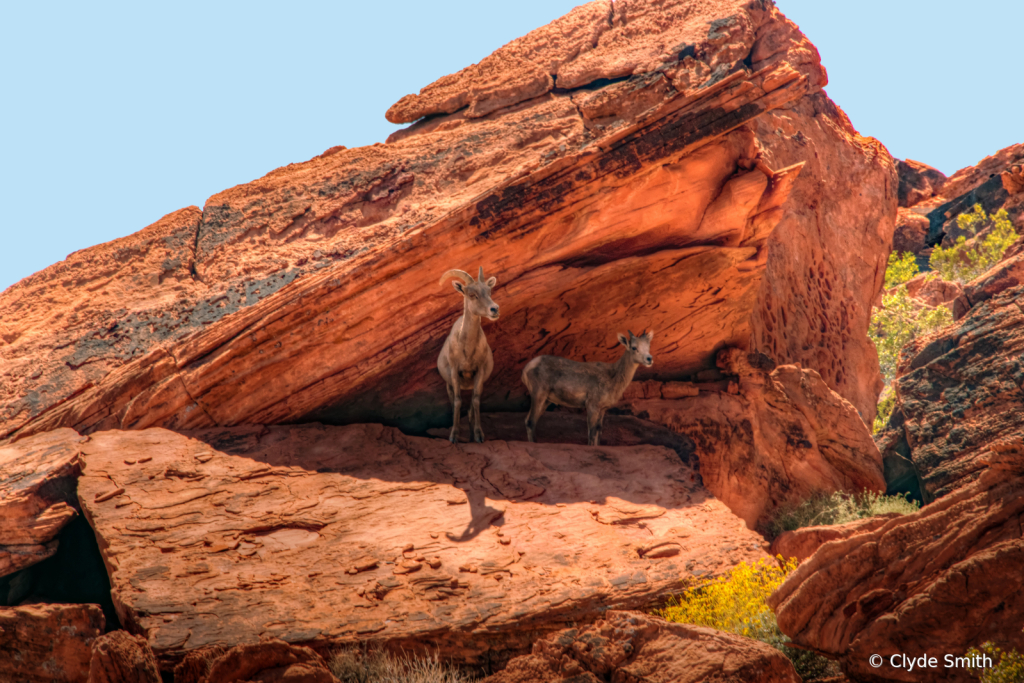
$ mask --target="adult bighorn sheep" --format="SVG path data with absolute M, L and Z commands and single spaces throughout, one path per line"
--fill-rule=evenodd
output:
M 491 291 L 496 283 L 496 278 L 492 277 L 484 281 L 484 273 L 481 265 L 478 280 L 463 270 L 449 270 L 440 279 L 441 286 L 451 278 L 454 288 L 465 297 L 463 314 L 455 323 L 445 342 L 438 358 L 437 367 L 447 386 L 448 395 L 453 408 L 453 422 L 449 439 L 453 443 L 458 443 L 462 390 L 473 390 L 468 419 L 472 429 L 472 441 L 481 443 L 485 440 L 480 421 L 480 400 L 483 384 L 493 371 L 493 356 L 481 326 L 481 319 L 498 320 L 500 307 L 491 299 Z
M 650 330 L 637 337 L 630 330 L 628 338 L 620 333 L 617 340 L 626 348 L 619 360 L 613 364 L 598 362 L 580 362 L 553 356 L 540 356 L 531 360 L 523 369 L 522 380 L 531 394 L 531 408 L 526 421 L 527 435 L 530 442 L 534 442 L 537 423 L 549 403 L 575 408 L 587 408 L 588 444 L 596 446 L 599 442 L 605 411 L 620 400 L 627 386 L 632 380 L 638 366 L 652 367 L 653 359 L 650 353 L 650 344 L 654 333 Z

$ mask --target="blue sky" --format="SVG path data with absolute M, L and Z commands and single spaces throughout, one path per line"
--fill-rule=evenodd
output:
M 500 45 L 567 12 L 580 1 L 553 0 L 343 3 L 109 3 L 3 3 L 0 15 L 0 290 L 76 250 L 135 232 L 169 212 L 191 204 L 200 206 L 214 193 L 341 144 L 351 147 L 382 141 L 396 128 L 384 120 L 384 111 L 400 97 L 484 57 Z M 846 4 L 821 0 L 778 0 L 778 5 L 817 44 L 830 76 L 829 93 L 863 134 L 876 136 L 898 157 L 917 159 L 950 173 L 1024 138 L 1021 28 L 1024 24 L 1024 1 L 869 0 Z

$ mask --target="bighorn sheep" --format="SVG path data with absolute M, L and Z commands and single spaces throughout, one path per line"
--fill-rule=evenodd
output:
M 480 400 L 483 384 L 493 371 L 493 356 L 481 326 L 481 319 L 498 320 L 499 308 L 491 298 L 491 291 L 497 282 L 494 276 L 485 281 L 482 265 L 477 280 L 463 270 L 449 270 L 441 277 L 440 285 L 453 278 L 453 287 L 464 296 L 464 313 L 455 323 L 445 342 L 438 358 L 437 367 L 446 384 L 450 401 L 453 407 L 453 422 L 449 439 L 453 443 L 458 443 L 459 425 L 462 401 L 461 391 L 473 389 L 469 414 L 473 441 L 480 443 L 485 440 L 480 421 Z
M 588 443 L 595 446 L 599 444 L 603 420 L 606 410 L 619 401 L 639 365 L 650 367 L 654 363 L 649 349 L 654 332 L 648 331 L 639 336 L 618 334 L 618 340 L 626 349 L 616 364 L 597 362 L 580 362 L 553 356 L 540 356 L 531 360 L 523 370 L 522 380 L 531 394 L 531 408 L 526 421 L 528 441 L 534 442 L 537 422 L 549 403 L 576 408 L 587 408 Z

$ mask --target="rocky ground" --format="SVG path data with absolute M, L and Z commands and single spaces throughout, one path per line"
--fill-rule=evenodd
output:
M 795 667 L 778 649 L 737 635 L 662 620 L 650 611 L 687 586 L 778 553 L 804 561 L 772 598 L 780 627 L 797 645 L 839 661 L 850 680 L 927 680 L 867 664 L 868 655 L 941 649 L 961 652 L 986 640 L 1022 649 L 1021 433 L 1024 246 L 963 288 L 912 282 L 914 298 L 952 308 L 957 323 L 908 347 L 895 386 L 896 410 L 877 443 L 868 429 L 882 385 L 876 352 L 866 334 L 891 249 L 909 250 L 926 263 L 930 248 L 956 238 L 956 215 L 974 205 L 1007 209 L 1020 231 L 1024 183 L 1012 167 L 1024 154 L 1018 144 L 948 178 L 921 163 L 894 160 L 879 142 L 861 136 L 822 89 L 828 79 L 813 45 L 776 7 L 760 0 L 593 1 L 394 104 L 386 116 L 407 126 L 384 143 L 352 150 L 340 146 L 174 213 L 123 239 L 78 252 L 0 293 L 0 680 L 122 682 L 332 681 L 331 652 L 349 646 L 437 654 L 503 683 L 554 681 L 797 681 Z M 525 441 L 523 365 L 538 353 L 612 362 L 618 332 L 654 328 L 653 357 L 605 419 L 602 445 L 587 447 L 584 415 L 555 409 L 542 416 L 536 444 Z M 484 326 L 496 363 L 483 391 L 484 443 L 449 443 L 450 408 L 435 360 L 463 302 L 439 275 L 481 267 L 496 279 L 501 318 Z M 799 530 L 769 543 L 761 532 L 777 512 L 824 491 L 884 491 L 912 479 L 926 505 L 913 515 Z

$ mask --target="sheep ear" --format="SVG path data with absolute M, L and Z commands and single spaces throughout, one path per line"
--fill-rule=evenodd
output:
M 486 283 L 489 288 L 493 288 L 496 284 L 497 280 L 496 281 L 496 277 L 490 277 L 487 281 Z
M 464 294 L 464 289 L 463 285 L 460 281 L 454 280 L 453 279 L 452 283 L 454 287 L 459 293 Z
M 648 330 L 644 335 L 644 336 L 647 340 L 649 342 L 653 339 L 654 331 L 652 330 Z
M 616 336 L 618 337 L 618 341 L 624 346 L 628 346 L 629 344 L 628 340 L 625 335 L 624 335 L 620 333 Z

